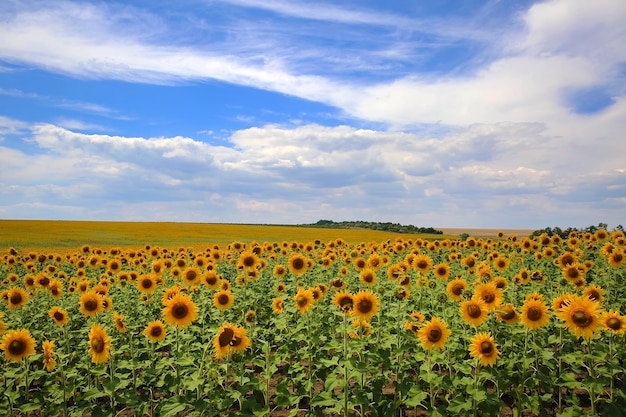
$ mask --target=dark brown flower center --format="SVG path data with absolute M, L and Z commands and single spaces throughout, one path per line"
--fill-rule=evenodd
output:
M 527 318 L 532 321 L 536 321 L 540 320 L 543 316 L 543 313 L 541 309 L 537 307 L 530 307 L 527 311 Z
M 609 328 L 616 331 L 621 329 L 622 325 L 622 322 L 618 319 L 614 317 L 612 317 L 606 323 Z
M 494 293 L 490 292 L 486 292 L 482 294 L 481 297 L 485 303 L 489 304 L 495 301 L 496 297 Z
M 478 305 L 474 304 L 470 304 L 467 308 L 467 313 L 469 317 L 474 318 L 478 318 L 482 315 L 482 311 Z
M 222 295 L 218 296 L 218 303 L 221 305 L 227 305 L 229 302 L 229 298 L 227 294 L 220 294 Z
M 101 338 L 95 338 L 91 343 L 92 348 L 94 352 L 99 353 L 103 352 L 104 351 L 105 345 L 104 340 Z
M 150 335 L 154 337 L 158 337 L 161 336 L 162 332 L 162 328 L 159 326 L 152 326 L 150 330 Z
M 454 284 L 451 289 L 451 291 L 454 295 L 459 296 L 463 293 L 464 289 L 464 286 L 461 284 Z
M 186 279 L 189 281 L 193 281 L 197 278 L 197 274 L 196 271 L 192 270 L 188 271 L 187 271 L 186 275 Z
M 480 345 L 480 352 L 485 356 L 491 356 L 494 350 L 494 347 L 492 343 L 488 341 L 482 341 Z
M 572 316 L 572 320 L 577 326 L 582 327 L 586 327 L 591 324 L 592 318 L 589 314 L 588 316 L 584 311 L 576 311 Z
M 91 300 L 87 300 L 84 305 L 85 310 L 90 311 L 96 311 L 98 308 L 98 303 L 96 300 L 90 299 Z
M 600 295 L 598 291 L 594 290 L 591 290 L 588 294 L 588 298 L 592 300 L 597 301 L 600 299 Z
M 219 346 L 223 348 L 224 347 L 228 346 L 231 342 L 234 336 L 234 332 L 233 330 L 229 328 L 225 328 L 220 334 L 218 338 Z
M 304 260 L 299 258 L 293 259 L 292 266 L 295 270 L 299 270 L 304 268 Z
M 144 289 L 150 289 L 152 287 L 153 283 L 153 281 L 149 279 L 144 279 L 146 280 L 142 280 L 141 284 Z
M 433 343 L 434 343 L 438 342 L 441 338 L 442 337 L 442 333 L 441 329 L 438 328 L 434 328 L 429 331 L 427 336 L 429 341 Z
M 506 309 L 502 311 L 501 316 L 504 320 L 509 320 L 514 318 L 515 316 L 515 311 L 512 309 Z
M 359 312 L 364 313 L 368 313 L 372 310 L 373 306 L 373 303 L 369 300 L 361 300 L 358 305 L 358 308 Z
M 188 315 L 189 311 L 187 305 L 183 304 L 176 304 L 172 309 L 172 314 L 176 319 L 180 319 L 184 318 Z
M 23 341 L 19 340 L 13 340 L 9 345 L 8 349 L 11 354 L 16 355 L 20 355 L 24 353 L 26 349 L 26 345 Z
M 14 293 L 13 293 L 10 298 L 10 303 L 16 305 L 21 303 L 23 299 L 22 295 L 18 292 Z
M 62 312 L 58 311 L 55 311 L 53 315 L 55 320 L 58 321 L 63 321 L 64 319 L 64 314 Z

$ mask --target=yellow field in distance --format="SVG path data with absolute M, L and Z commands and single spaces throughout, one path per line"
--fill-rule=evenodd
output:
M 75 250 L 86 244 L 93 247 L 108 248 L 112 247 L 139 248 L 147 244 L 171 248 L 183 247 L 204 249 L 216 244 L 223 245 L 234 241 L 249 242 L 280 242 L 287 241 L 310 242 L 317 239 L 324 243 L 340 238 L 350 243 L 392 240 L 399 238 L 404 240 L 417 238 L 440 239 L 455 237 L 450 235 L 415 234 L 402 234 L 364 229 L 334 229 L 271 225 L 222 224 L 158 222 L 117 222 L 83 221 L 15 220 L 0 220 L 0 250 L 12 247 L 21 251 L 42 249 L 63 252 Z

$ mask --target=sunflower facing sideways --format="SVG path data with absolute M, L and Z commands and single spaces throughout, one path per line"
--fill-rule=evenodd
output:
M 18 362 L 27 357 L 35 353 L 36 342 L 27 329 L 19 329 L 5 333 L 0 344 L 0 350 L 4 351 L 6 359 Z
M 68 313 L 63 309 L 57 306 L 53 306 L 48 312 L 48 314 L 53 320 L 57 326 L 62 326 L 68 322 Z
M 447 324 L 435 316 L 431 321 L 427 323 L 417 331 L 417 336 L 423 348 L 430 351 L 436 348 L 443 350 L 448 339 L 452 332 L 447 328 Z
M 602 324 L 606 330 L 610 331 L 614 334 L 620 334 L 626 332 L 626 318 L 615 311 L 610 311 L 603 314 L 601 320 Z
M 245 351 L 250 345 L 250 341 L 244 328 L 228 323 L 224 323 L 218 330 L 213 342 L 213 345 L 215 349 L 215 357 L 220 358 L 230 354 Z
M 149 323 L 144 330 L 144 334 L 151 342 L 156 343 L 165 339 L 167 333 L 166 328 L 163 322 L 159 320 L 157 320 Z
M 352 312 L 354 303 L 353 296 L 352 294 L 346 291 L 339 291 L 333 296 L 332 303 L 345 313 L 348 314 Z
M 89 352 L 92 356 L 92 363 L 99 364 L 106 362 L 110 355 L 111 346 L 110 341 L 110 336 L 107 336 L 105 328 L 96 323 L 92 325 L 89 334 Z
M 282 314 L 284 311 L 284 300 L 282 297 L 278 297 L 273 300 L 272 305 L 272 309 L 275 314 Z
M 300 313 L 304 313 L 310 310 L 313 304 L 313 295 L 310 289 L 306 290 L 303 288 L 299 288 L 298 293 L 292 298 L 295 302 L 296 307 Z
M 179 293 L 170 299 L 164 302 L 164 307 L 162 311 L 165 320 L 168 324 L 183 328 L 191 325 L 198 317 L 197 305 L 192 300 L 191 296 L 181 293 Z
M 488 333 L 477 333 L 470 341 L 469 352 L 471 356 L 477 359 L 483 365 L 492 366 L 496 363 L 499 353 L 497 346 L 492 336 Z

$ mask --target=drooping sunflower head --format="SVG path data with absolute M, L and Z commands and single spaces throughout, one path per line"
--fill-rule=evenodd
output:
M 144 330 L 144 334 L 151 342 L 156 343 L 165 339 L 167 333 L 165 325 L 162 321 L 156 320 L 149 323 Z
M 111 349 L 110 338 L 106 333 L 106 329 L 97 324 L 93 324 L 89 333 L 89 352 L 92 356 L 92 363 L 99 364 L 106 362 L 109 358 Z
M 246 350 L 250 345 L 250 340 L 246 333 L 245 328 L 239 326 L 235 326 L 233 338 L 231 340 L 230 345 L 230 349 L 232 353 L 242 352 Z
M 361 290 L 353 296 L 353 308 L 352 315 L 359 318 L 359 319 L 369 321 L 373 315 L 374 315 L 378 312 L 379 304 L 379 299 L 377 295 L 371 291 L 367 290 Z
M 446 343 L 452 332 L 447 328 L 447 324 L 435 316 L 431 321 L 427 323 L 417 331 L 417 335 L 423 348 L 427 350 L 431 350 L 435 348 L 444 349 Z
M 35 353 L 36 342 L 29 331 L 25 329 L 17 329 L 5 333 L 0 344 L 0 350 L 4 351 L 6 359 L 19 362 L 24 358 L 29 356 Z
M 477 333 L 470 341 L 469 352 L 471 356 L 479 360 L 482 365 L 493 366 L 496 362 L 498 358 L 499 352 L 492 336 L 488 333 Z
M 121 333 L 125 333 L 127 330 L 127 326 L 124 320 L 126 320 L 125 319 L 124 315 L 114 311 L 113 316 L 114 324 L 117 330 Z
M 534 330 L 538 329 L 548 324 L 550 318 L 549 313 L 548 306 L 541 300 L 531 298 L 527 300 L 521 308 L 521 321 L 524 326 L 529 329 Z
M 170 299 L 164 302 L 164 307 L 162 310 L 164 319 L 168 324 L 180 327 L 188 327 L 197 319 L 198 315 L 197 306 L 193 301 L 190 295 L 179 293 Z
M 213 345 L 215 349 L 215 354 L 216 358 L 220 358 L 226 355 L 230 352 L 230 345 L 235 335 L 235 326 L 230 323 L 224 323 L 219 329 L 213 341 Z

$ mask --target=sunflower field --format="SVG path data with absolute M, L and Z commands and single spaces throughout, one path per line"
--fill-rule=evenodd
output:
M 594 233 L 571 233 L 568 239 L 545 235 L 530 239 L 501 234 L 498 238 L 439 239 L 401 238 L 379 242 L 348 243 L 345 239 L 273 242 L 237 241 L 198 248 L 146 245 L 132 249 L 86 245 L 74 251 L 25 251 L 9 247 L 0 252 L 0 361 L 2 369 L 0 415 L 65 416 L 225 416 L 339 416 L 535 416 L 624 415 L 626 408 L 625 366 L 626 238 L 621 231 L 598 230 Z

